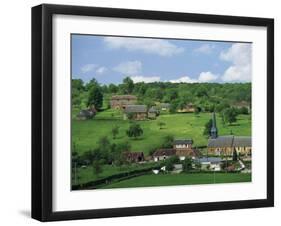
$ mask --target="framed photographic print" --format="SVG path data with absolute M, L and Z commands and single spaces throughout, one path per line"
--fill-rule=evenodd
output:
M 41 221 L 47 221 L 127 216 L 262 207 L 274 206 L 274 90 L 274 23 L 273 19 L 123 9 L 54 5 L 43 4 L 32 8 L 32 217 Z

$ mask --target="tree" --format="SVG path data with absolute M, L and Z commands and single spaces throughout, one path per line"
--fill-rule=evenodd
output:
M 192 159 L 190 157 L 186 157 L 183 162 L 182 165 L 183 163 L 183 171 L 186 172 L 190 172 L 188 171 L 192 170 Z
M 195 168 L 199 170 L 200 172 L 201 170 L 202 165 L 200 161 L 196 161 L 195 164 Z
M 99 86 L 99 85 L 97 81 L 95 78 L 91 79 L 85 86 L 86 90 L 90 90 L 91 88 L 95 86 Z
M 139 124 L 134 123 L 132 124 L 131 124 L 129 128 L 126 132 L 128 136 L 128 137 L 132 137 L 135 138 L 135 139 L 143 134 L 143 131 Z
M 167 172 L 168 171 L 172 171 L 174 168 L 174 164 L 176 164 L 180 162 L 179 158 L 177 157 L 179 156 L 173 156 L 171 157 L 167 159 L 166 158 L 165 164 Z
M 210 134 L 212 126 L 212 119 L 210 119 L 205 125 L 205 130 L 204 128 L 203 135 L 206 136 L 210 136 Z
M 234 148 L 233 155 L 233 161 L 237 161 L 238 159 L 238 154 L 236 150 Z
M 174 101 L 172 102 L 171 102 L 169 111 L 171 112 L 169 113 L 175 113 L 177 109 L 178 105 L 179 104 L 175 101 Z
M 99 176 L 102 171 L 102 166 L 99 160 L 97 160 L 93 161 L 93 165 L 92 163 L 93 168 L 93 172 L 98 178 Z
M 127 77 L 123 79 L 123 93 L 126 94 L 130 94 L 132 93 L 134 88 L 134 84 L 133 80 L 129 77 Z
M 167 124 L 164 122 L 160 121 L 156 124 L 158 124 L 160 131 L 163 127 L 164 126 Z
M 172 101 L 178 98 L 178 93 L 176 89 L 172 89 L 168 90 L 168 96 L 170 101 Z
M 115 139 L 119 132 L 119 127 L 118 126 L 114 126 L 112 129 L 113 140 L 114 139 Z
M 167 172 L 168 171 L 172 171 L 174 169 L 174 165 L 172 161 L 169 161 L 169 159 L 167 159 L 165 164 Z
M 118 86 L 117 86 L 113 84 L 109 84 L 109 87 L 108 88 L 110 93 L 117 93 L 118 91 Z
M 173 147 L 174 137 L 172 135 L 168 135 L 164 137 L 164 142 L 163 140 L 162 148 L 172 148 Z
M 224 120 L 230 124 L 232 124 L 232 123 L 237 121 L 237 112 L 235 108 L 231 107 L 232 108 L 228 108 L 223 111 L 223 114 Z
M 83 80 L 79 79 L 72 79 L 72 85 L 71 83 L 72 87 L 72 90 L 76 89 L 80 91 L 84 89 L 83 82 Z
M 245 115 L 249 114 L 249 111 L 247 107 L 243 106 L 243 107 L 239 109 L 239 113 L 242 114 L 247 114 Z
M 94 105 L 97 110 L 100 110 L 102 106 L 103 102 L 103 95 L 101 91 L 101 89 L 97 84 L 96 86 L 92 86 L 89 91 L 88 102 L 88 106 Z

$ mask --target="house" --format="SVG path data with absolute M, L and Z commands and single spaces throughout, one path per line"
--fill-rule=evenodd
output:
M 173 165 L 173 169 L 172 173 L 176 173 L 174 174 L 181 173 L 183 170 L 183 165 L 181 164 L 175 164 Z
M 175 140 L 174 140 L 173 144 L 173 148 L 177 150 L 188 149 L 192 149 L 193 140 L 191 139 L 177 139 Z
M 96 114 L 96 112 L 95 108 L 91 107 L 93 108 L 85 109 L 81 110 L 77 115 L 78 116 L 76 116 L 78 120 L 85 120 L 93 118 Z
M 233 141 L 233 147 L 236 152 L 241 156 L 241 155 L 246 156 L 251 156 L 252 147 L 252 143 L 251 138 L 250 136 L 234 136 Z
M 215 113 L 213 113 L 212 117 L 212 121 L 211 134 L 210 138 L 208 141 L 208 148 L 207 146 L 208 155 L 219 155 L 232 156 L 235 150 L 240 156 L 251 156 L 251 152 L 252 146 L 251 137 L 249 136 L 236 136 L 232 135 L 222 136 L 218 136 L 218 131 L 216 125 L 216 120 Z
M 169 110 L 171 105 L 168 103 L 161 103 L 160 105 L 160 109 L 163 111 L 168 111 Z
M 114 95 L 116 96 L 112 96 L 110 101 L 110 105 L 112 109 L 126 109 L 124 108 L 128 105 L 133 105 L 137 103 L 137 97 L 133 95 Z
M 183 107 L 182 108 L 177 110 L 177 112 L 184 113 L 192 113 L 196 112 L 196 106 L 194 104 L 190 103 L 187 104 Z
M 219 136 L 216 138 L 212 138 L 208 140 L 208 145 L 207 147 L 208 155 L 214 155 L 218 156 L 222 155 L 231 156 L 233 155 L 233 140 L 234 136 L 232 135 L 228 136 Z
M 221 167 L 222 159 L 218 157 L 201 157 L 203 158 L 199 158 L 194 161 L 196 161 L 200 163 L 201 165 L 201 169 L 210 170 L 208 169 L 215 171 L 220 171 L 221 169 Z
M 147 106 L 145 105 L 127 105 L 125 108 L 123 117 L 125 121 L 127 119 L 140 120 L 144 120 L 146 119 L 148 114 L 147 110 Z
M 171 148 L 169 149 L 160 149 L 156 150 L 153 154 L 153 158 L 155 162 L 167 159 L 168 158 L 175 155 L 176 154 L 176 150 L 175 149 L 171 149 Z
M 144 153 L 142 152 L 125 152 L 124 155 L 124 159 L 125 157 L 126 161 L 133 163 L 142 162 L 144 161 Z
M 148 118 L 151 119 L 157 119 L 155 118 L 159 115 L 159 111 L 155 108 L 157 107 L 153 106 L 148 110 Z
M 199 150 L 197 149 L 192 148 L 190 149 L 177 149 L 176 152 L 176 156 L 178 156 L 180 160 L 185 160 L 186 156 L 187 157 L 194 159 L 200 157 L 200 155 L 201 155 Z

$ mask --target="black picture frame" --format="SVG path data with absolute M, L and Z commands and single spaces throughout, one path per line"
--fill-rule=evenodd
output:
M 264 207 L 270 207 L 274 206 L 274 19 L 230 16 L 197 14 L 170 12 L 152 11 L 124 9 L 58 5 L 43 4 L 32 8 L 32 218 L 42 221 L 73 220 L 75 219 L 98 218 L 130 216 L 140 215 L 161 214 L 202 211 L 221 210 Z M 118 18 L 139 19 L 204 23 L 231 25 L 236 25 L 259 26 L 267 28 L 267 198 L 254 200 L 217 202 L 186 204 L 173 204 L 167 205 L 104 209 L 86 210 L 79 210 L 56 212 L 52 210 L 52 111 L 52 46 L 52 19 L 54 14 L 91 16 Z

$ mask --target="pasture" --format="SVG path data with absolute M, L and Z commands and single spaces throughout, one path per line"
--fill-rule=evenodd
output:
M 194 146 L 207 146 L 207 137 L 203 136 L 204 126 L 211 117 L 211 113 L 201 113 L 198 115 L 191 113 L 179 113 L 173 114 L 161 113 L 157 119 L 153 120 L 137 121 L 143 130 L 143 135 L 137 139 L 128 138 L 126 131 L 128 129 L 131 122 L 128 120 L 123 120 L 123 116 L 121 112 L 117 110 L 108 109 L 97 113 L 96 117 L 90 120 L 80 121 L 76 120 L 73 116 L 72 123 L 72 143 L 75 144 L 75 151 L 80 154 L 86 151 L 92 150 L 97 146 L 97 142 L 100 138 L 105 136 L 109 139 L 111 143 L 116 143 L 129 142 L 131 146 L 131 151 L 143 151 L 147 155 L 150 150 L 154 150 L 160 147 L 163 142 L 163 138 L 167 135 L 171 135 L 175 138 L 192 138 L 194 142 Z M 231 125 L 223 125 L 221 119 L 217 114 L 217 124 L 219 135 L 227 135 L 231 134 L 236 135 L 247 136 L 251 136 L 251 120 L 250 115 L 239 115 L 235 124 Z M 114 126 L 119 126 L 119 132 L 117 136 L 114 140 L 111 131 Z M 158 123 L 163 121 L 165 124 L 162 129 L 160 129 Z

